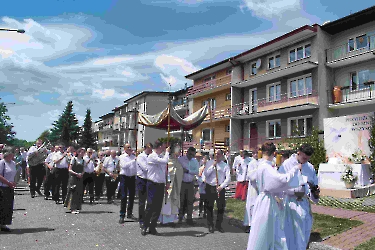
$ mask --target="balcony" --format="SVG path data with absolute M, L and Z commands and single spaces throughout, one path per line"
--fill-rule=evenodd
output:
M 319 104 L 318 92 L 312 90 L 312 93 L 307 95 L 303 95 L 295 97 L 291 97 L 289 93 L 279 95 L 278 100 L 274 101 L 268 101 L 268 99 L 259 99 L 251 104 L 247 103 L 240 103 L 232 106 L 232 118 L 236 118 L 243 119 L 252 118 L 283 113 L 287 113 L 301 110 L 302 109 L 306 110 L 311 109 L 317 108 Z
M 335 68 L 346 66 L 354 63 L 367 61 L 375 58 L 374 54 L 375 50 L 375 35 L 374 35 L 367 37 L 368 42 L 367 46 L 355 50 L 352 46 L 349 46 L 349 43 L 345 43 L 336 47 L 332 48 L 326 50 L 326 64 L 328 67 Z
M 185 112 L 188 108 L 187 100 L 183 99 L 179 99 L 179 100 L 172 101 L 172 107 L 177 111 L 184 110 Z
M 231 115 L 231 109 L 230 105 L 226 105 L 226 106 L 217 107 L 211 110 L 211 117 L 209 113 L 204 120 L 204 122 L 210 122 L 212 118 L 212 121 L 219 121 L 227 119 L 230 119 Z
M 283 144 L 289 137 L 285 135 L 281 135 L 280 137 L 274 138 L 268 138 L 264 136 L 259 136 L 252 138 L 241 138 L 237 140 L 232 141 L 230 147 L 230 149 L 232 153 L 237 152 L 240 150 L 246 150 L 251 151 L 255 154 L 261 146 L 266 142 L 273 142 L 276 146 L 277 147 L 279 143 Z
M 242 88 L 255 85 L 264 82 L 274 80 L 296 73 L 303 71 L 312 69 L 317 67 L 318 65 L 317 63 L 309 61 L 303 61 L 299 63 L 293 63 L 284 68 L 275 69 L 271 70 L 266 73 L 249 78 L 251 79 L 246 80 L 236 83 L 232 83 L 232 86 Z
M 227 76 L 209 81 L 204 83 L 195 85 L 190 89 L 188 91 L 187 96 L 190 98 L 194 98 L 202 96 L 216 92 L 222 90 L 231 88 L 230 87 L 231 79 L 231 75 L 227 75 Z
M 358 90 L 354 90 L 346 89 L 342 90 L 340 95 L 334 99 L 333 95 L 333 91 L 329 91 L 328 94 L 328 100 L 330 100 L 328 107 L 333 109 L 337 109 L 351 107 L 357 107 L 366 105 L 375 104 L 375 91 L 374 87 L 368 87 Z
M 111 124 L 106 124 L 108 125 L 104 125 L 103 128 L 104 131 L 107 130 L 113 129 L 113 125 Z

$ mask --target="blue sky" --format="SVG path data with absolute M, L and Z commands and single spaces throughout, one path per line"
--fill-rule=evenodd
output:
M 77 0 L 48 0 L 28 1 L 13 0 L 4 2 L 0 11 L 0 27 L 7 28 L 25 29 L 27 33 L 0 32 L 0 101 L 16 103 L 7 107 L 18 139 L 34 140 L 58 118 L 69 100 L 73 100 L 74 110 L 81 126 L 87 109 L 91 109 L 93 121 L 97 120 L 100 116 L 109 112 L 116 106 L 122 105 L 124 100 L 142 91 L 149 90 L 168 91 L 170 82 L 173 90 L 181 89 L 187 81 L 189 85 L 193 83 L 183 77 L 188 74 L 268 41 L 274 38 L 306 24 L 322 23 L 328 20 L 332 21 L 371 6 L 370 1 L 357 1 L 356 5 L 346 0 L 317 1 L 285 0 L 155 0 L 110 1 L 94 0 L 89 1 Z

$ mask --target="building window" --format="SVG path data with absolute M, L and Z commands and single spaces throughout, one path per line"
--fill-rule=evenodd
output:
M 225 138 L 224 139 L 225 146 L 229 146 L 230 144 L 230 138 L 227 137 Z
M 230 125 L 226 125 L 225 130 L 225 132 L 230 132 Z
M 226 75 L 231 75 L 232 73 L 232 69 L 227 69 L 226 71 Z
M 202 132 L 202 137 L 203 141 L 211 141 L 211 130 L 207 128 L 208 129 L 203 129 Z
M 368 45 L 368 36 L 365 34 L 358 36 L 354 38 L 350 38 L 348 42 L 348 51 L 352 51 L 367 47 Z
M 311 55 L 311 46 L 310 44 L 306 44 L 308 45 L 301 46 L 294 49 L 290 50 L 289 55 L 289 61 L 290 63 L 296 61 L 306 58 L 310 57 Z
M 208 82 L 215 79 L 217 77 L 214 75 L 209 77 L 208 77 L 204 79 L 204 82 Z
M 267 137 L 271 139 L 274 138 L 280 138 L 281 136 L 281 121 L 279 120 L 275 120 L 273 121 L 267 121 Z
M 280 55 L 275 55 L 277 56 L 270 57 L 268 63 L 268 68 L 271 69 L 275 68 L 280 67 Z
M 226 94 L 226 101 L 230 101 L 231 99 L 231 93 L 227 93 L 229 94 Z
M 312 94 L 312 77 L 310 73 L 309 75 L 305 75 L 297 78 L 290 79 L 289 82 L 289 97 L 294 97 Z
M 366 82 L 375 80 L 375 71 L 373 70 L 364 70 L 356 72 L 351 72 L 350 74 L 350 78 L 351 90 L 359 90 L 366 89 L 367 87 L 365 84 Z
M 288 135 L 292 137 L 303 137 L 309 135 L 311 135 L 312 131 L 312 117 L 310 116 L 304 116 L 306 117 L 302 117 L 292 118 L 288 119 Z
M 257 70 L 256 63 L 252 63 L 254 64 L 251 64 L 251 75 L 256 75 L 257 74 Z
M 267 98 L 268 102 L 280 101 L 281 99 L 281 84 L 278 82 L 273 84 L 267 85 Z
M 216 107 L 216 100 L 214 98 L 210 99 L 204 100 L 202 102 L 202 107 L 206 105 L 209 106 L 207 105 L 211 104 L 211 109 L 215 109 Z M 211 100 L 211 102 L 209 101 Z

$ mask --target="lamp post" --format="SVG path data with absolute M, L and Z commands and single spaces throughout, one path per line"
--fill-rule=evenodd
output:
M 0 31 L 8 31 L 20 33 L 25 33 L 25 30 L 21 29 L 14 29 L 0 28 Z

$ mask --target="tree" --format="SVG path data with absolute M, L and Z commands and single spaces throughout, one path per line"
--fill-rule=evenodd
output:
M 181 144 L 181 139 L 179 138 L 174 137 L 170 137 L 169 140 L 169 142 L 170 152 L 174 152 L 175 150 L 175 146 L 176 148 L 177 144 Z M 168 137 L 163 137 L 165 138 L 159 138 L 158 141 L 166 143 L 168 142 Z
M 49 139 L 52 143 L 60 143 L 66 146 L 74 145 L 75 147 L 75 142 L 78 138 L 79 134 L 79 130 L 78 121 L 76 118 L 75 114 L 73 112 L 73 102 L 69 101 L 66 106 L 64 111 L 63 111 L 62 115 L 60 115 L 59 119 L 53 123 L 53 127 L 50 134 Z
M 83 124 L 79 142 L 80 147 L 89 148 L 94 148 L 95 146 L 95 139 L 94 135 L 92 131 L 92 125 L 91 110 L 89 109 L 87 109 L 85 119 Z
M 12 141 L 14 139 L 16 132 L 12 131 L 13 127 L 13 125 L 8 123 L 8 122 L 10 119 L 10 117 L 5 114 L 8 112 L 6 105 L 2 101 L 0 104 L 0 143 L 8 143 Z
M 30 142 L 28 141 L 16 138 L 15 138 L 8 144 L 10 145 L 18 148 L 23 147 L 27 150 L 29 148 L 34 144 L 35 144 L 35 141 L 30 141 Z
M 49 140 L 50 132 L 51 134 L 50 130 L 44 130 L 40 135 L 38 138 L 45 142 L 45 141 Z
M 370 158 L 369 156 L 371 167 L 372 173 L 375 173 L 375 115 L 374 115 L 372 116 L 371 117 L 371 124 L 370 137 L 368 141 L 368 144 L 370 148 L 371 153 L 370 154 Z

